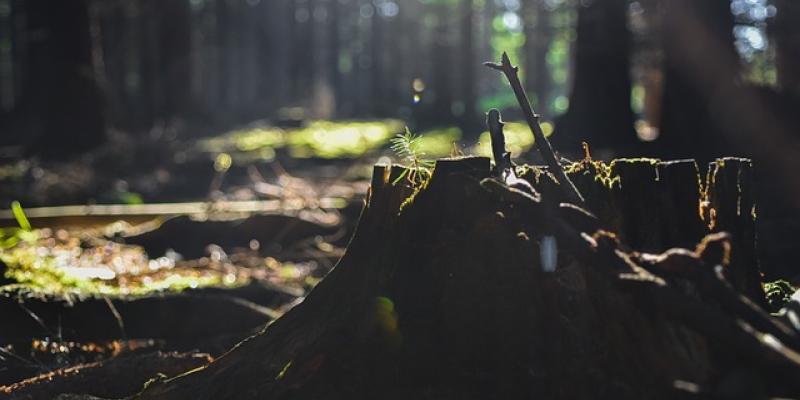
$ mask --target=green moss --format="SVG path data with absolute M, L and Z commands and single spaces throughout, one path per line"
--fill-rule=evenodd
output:
M 791 299 L 791 297 L 798 289 L 785 280 L 778 280 L 771 282 L 764 283 L 764 289 L 769 307 L 771 312 L 777 312 L 787 304 Z
M 287 141 L 292 155 L 298 157 L 315 156 L 323 158 L 350 158 L 360 156 L 371 150 L 384 146 L 392 136 L 402 131 L 402 123 L 393 120 L 379 121 L 341 122 L 319 121 L 314 121 L 305 128 L 287 132 Z
M 140 254 L 141 250 L 124 248 L 120 245 L 92 247 L 82 245 L 78 240 L 70 239 L 62 243 L 39 230 L 30 231 L 18 230 L 15 234 L 16 240 L 12 241 L 6 236 L 3 241 L 6 245 L 0 249 L 0 261 L 6 265 L 5 277 L 14 280 L 15 284 L 2 287 L 1 291 L 9 292 L 23 289 L 37 293 L 68 297 L 75 296 L 79 297 L 95 295 L 142 295 L 162 291 L 181 291 L 187 289 L 214 286 L 236 286 L 245 283 L 216 271 L 202 271 L 190 268 L 151 270 L 147 258 Z M 126 268 L 127 272 L 115 273 L 112 268 Z M 101 271 L 107 276 L 96 276 L 96 271 Z M 105 251 L 117 253 L 110 256 L 104 255 Z

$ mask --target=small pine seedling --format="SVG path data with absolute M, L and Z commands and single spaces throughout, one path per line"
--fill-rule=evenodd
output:
M 406 177 L 410 184 L 415 185 L 423 182 L 429 179 L 434 165 L 433 161 L 423 159 L 424 154 L 419 149 L 419 142 L 422 136 L 414 134 L 406 127 L 404 133 L 398 134 L 390 140 L 392 150 L 402 159 L 408 163 L 407 170 L 400 175 L 392 184 L 395 184 L 405 177 Z

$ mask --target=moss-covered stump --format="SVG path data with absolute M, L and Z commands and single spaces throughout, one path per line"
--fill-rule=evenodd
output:
M 623 191 L 585 191 L 589 207 L 597 207 L 598 215 L 618 218 L 605 224 L 580 208 L 550 200 L 546 186 L 536 185 L 542 192 L 517 190 L 491 178 L 488 158 L 439 160 L 431 179 L 419 188 L 401 178 L 402 169 L 376 166 L 372 186 L 355 235 L 337 267 L 294 309 L 204 368 L 167 381 L 150 384 L 137 399 L 333 399 L 638 398 L 674 398 L 678 395 L 782 395 L 800 393 L 797 333 L 764 313 L 727 283 L 724 273 L 731 251 L 728 235 L 707 236 L 694 250 L 672 249 L 660 255 L 636 253 L 603 226 L 625 227 L 623 238 L 645 247 L 685 240 L 680 236 L 693 231 L 695 245 L 704 232 L 702 223 L 681 220 L 700 204 L 699 179 L 679 184 L 697 168 L 685 163 L 667 164 L 653 187 L 637 190 L 635 178 L 626 181 L 626 173 L 653 179 L 641 164 L 620 164 Z M 648 196 L 663 209 L 639 203 L 625 196 Z

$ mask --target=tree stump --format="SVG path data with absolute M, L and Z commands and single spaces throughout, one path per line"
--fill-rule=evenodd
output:
M 164 382 L 153 383 L 136 397 L 140 399 L 368 399 L 666 398 L 720 395 L 770 396 L 800 393 L 798 333 L 763 312 L 725 280 L 731 245 L 750 246 L 745 240 L 718 234 L 703 238 L 707 231 L 699 213 L 701 186 L 694 161 L 619 160 L 603 172 L 595 162 L 570 171 L 597 217 L 577 207 L 548 200 L 554 184 L 540 168 L 524 174 L 537 190 L 528 192 L 509 187 L 490 176 L 490 162 L 485 157 L 439 160 L 429 181 L 420 185 L 405 180 L 402 167 L 376 166 L 369 195 L 354 236 L 342 260 L 302 303 L 204 368 Z M 631 250 L 639 247 L 657 251 L 688 242 L 694 250 L 672 249 L 656 256 Z M 723 191 L 713 191 L 712 209 L 726 202 Z

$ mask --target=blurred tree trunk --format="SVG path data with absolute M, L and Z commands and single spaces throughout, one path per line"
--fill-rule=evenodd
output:
M 329 0 L 328 5 L 328 22 L 327 45 L 328 49 L 327 58 L 327 69 L 328 81 L 332 88 L 333 111 L 335 115 L 339 107 L 338 103 L 339 97 L 343 90 L 341 74 L 339 68 L 339 59 L 341 50 L 340 33 L 340 4 L 339 0 Z
M 216 44 L 218 87 L 218 98 L 220 108 L 228 112 L 232 107 L 232 87 L 230 83 L 230 79 L 232 75 L 230 54 L 231 44 L 231 34 L 236 23 L 233 19 L 230 1 L 226 0 L 216 0 Z
M 476 68 L 477 64 L 475 43 L 474 36 L 475 14 L 475 4 L 474 0 L 461 0 L 461 7 L 460 19 L 461 41 L 461 70 L 462 68 L 460 91 L 461 89 L 461 101 L 464 103 L 463 114 L 460 119 L 461 128 L 464 133 L 464 139 L 470 141 L 477 140 L 479 135 L 483 130 L 479 111 L 477 109 L 476 84 Z
M 434 29 L 431 46 L 432 73 L 433 77 L 432 82 L 434 99 L 430 110 L 431 114 L 428 118 L 430 122 L 436 125 L 449 124 L 455 122 L 452 111 L 453 97 L 453 90 L 451 82 L 453 71 L 452 46 L 449 29 L 449 16 L 451 12 L 449 3 L 440 2 L 433 5 L 436 22 Z
M 159 117 L 166 119 L 178 116 L 184 116 L 191 108 L 191 79 L 192 75 L 191 60 L 191 12 L 189 2 L 185 0 L 159 0 L 155 15 L 158 20 L 158 53 L 158 69 L 162 77 L 163 84 L 158 88 L 162 93 L 160 97 L 163 103 L 159 108 Z
M 370 27 L 369 44 L 370 54 L 369 58 L 370 94 L 372 101 L 370 105 L 371 113 L 376 116 L 385 116 L 387 102 L 385 86 L 387 85 L 384 75 L 384 61 L 382 55 L 385 34 L 384 29 L 388 21 L 381 16 L 381 11 L 376 3 L 371 4 L 373 10 Z
M 729 0 L 663 0 L 662 33 L 664 52 L 664 97 L 662 109 L 659 144 L 662 154 L 672 157 L 692 157 L 703 163 L 727 153 L 728 145 L 723 127 L 725 114 L 714 110 L 733 100 L 721 94 L 731 89 L 740 75 L 740 60 L 735 49 L 732 30 L 734 23 Z
M 155 12 L 156 6 L 153 0 L 139 0 L 137 37 L 139 37 L 137 49 L 138 55 L 140 89 L 138 95 L 140 107 L 138 120 L 142 129 L 149 129 L 154 125 L 157 114 L 157 105 L 161 102 L 158 89 L 161 84 L 158 72 L 157 54 L 156 50 L 158 38 Z
M 292 16 L 293 20 L 291 33 L 293 40 L 293 45 L 291 49 L 291 68 L 292 96 L 295 101 L 300 101 L 304 99 L 308 99 L 311 93 L 311 83 L 313 80 L 313 35 L 314 25 L 311 20 L 313 11 L 314 0 L 294 0 L 295 8 Z
M 778 83 L 781 88 L 797 96 L 800 95 L 800 2 L 793 0 L 774 0 L 777 10 L 776 21 L 775 19 L 773 34 L 776 40 L 776 64 L 778 79 Z
M 31 57 L 28 78 L 25 88 L 28 114 L 41 121 L 41 133 L 34 141 L 31 151 L 48 156 L 60 156 L 86 150 L 106 141 L 105 108 L 92 63 L 93 44 L 90 29 L 89 0 L 58 1 L 30 0 L 25 4 L 28 21 L 28 37 Z
M 105 87 L 109 115 L 111 126 L 129 128 L 130 113 L 126 103 L 126 76 L 127 66 L 126 52 L 130 51 L 127 41 L 127 17 L 126 13 L 127 3 L 117 2 L 108 2 L 100 20 L 102 32 L 102 42 L 104 57 L 104 73 L 107 83 Z
M 542 113 L 546 113 L 549 107 L 550 77 L 546 56 L 551 38 L 549 11 L 545 7 L 544 0 L 522 0 L 522 15 L 524 22 L 524 33 L 526 38 L 524 50 L 524 71 L 526 89 L 535 109 Z
M 630 104 L 631 85 L 630 72 L 630 33 L 627 28 L 627 0 L 592 0 L 582 2 L 579 7 L 575 53 L 574 79 L 567 113 L 558 119 L 554 138 L 563 150 L 576 150 L 576 146 L 583 140 L 596 147 L 613 147 L 617 150 L 626 151 L 623 149 L 637 142 L 633 125 L 634 117 Z

